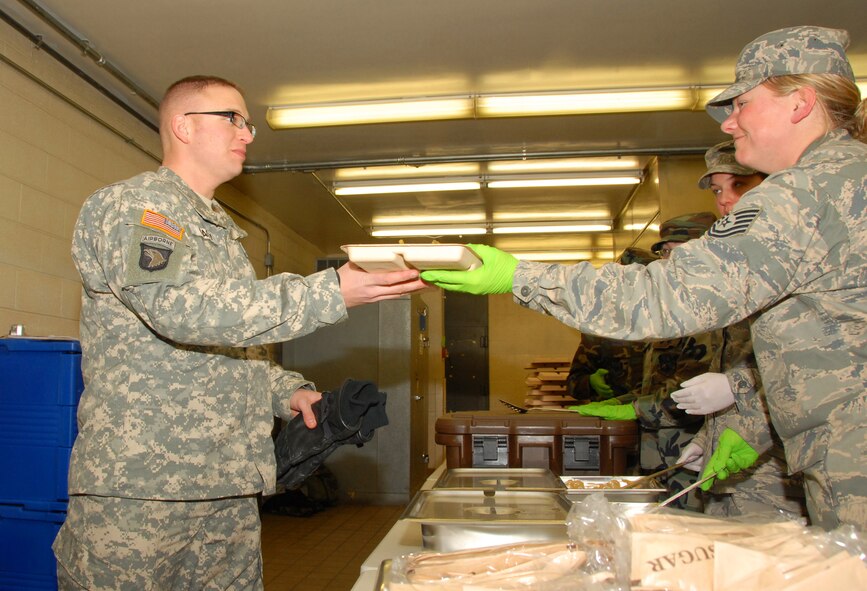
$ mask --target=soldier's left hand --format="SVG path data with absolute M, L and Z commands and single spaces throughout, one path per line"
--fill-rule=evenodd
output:
M 717 448 L 708 461 L 702 474 L 702 479 L 715 473 L 715 477 L 702 484 L 700 488 L 705 491 L 709 491 L 715 480 L 726 480 L 730 475 L 752 466 L 758 459 L 759 455 L 737 432 L 727 427 L 720 436 Z
M 682 389 L 671 393 L 670 397 L 677 403 L 677 408 L 683 410 L 688 414 L 695 415 L 707 415 L 726 408 L 734 403 L 734 395 L 726 375 L 721 373 L 714 373 L 708 372 L 685 381 L 681 385 Z
M 322 393 L 314 390 L 300 388 L 292 394 L 290 401 L 290 407 L 293 411 L 301 413 L 305 424 L 308 428 L 315 428 L 317 423 L 312 407 L 312 404 L 322 399 Z

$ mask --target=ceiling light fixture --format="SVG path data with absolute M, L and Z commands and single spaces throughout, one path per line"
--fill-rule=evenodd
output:
M 341 183 L 334 183 L 334 194 L 338 196 L 365 195 L 403 193 L 413 193 L 437 191 L 477 190 L 481 188 L 481 182 L 477 180 L 465 180 L 427 179 L 419 182 L 396 184 L 372 183 L 361 184 Z
M 637 173 L 631 176 L 591 176 L 571 177 L 508 179 L 490 180 L 486 182 L 487 187 L 492 189 L 503 188 L 553 187 L 594 186 L 628 185 L 639 184 L 641 180 L 641 175 Z
M 703 110 L 708 100 L 721 92 L 727 85 L 704 85 L 615 89 L 568 90 L 533 93 L 510 93 L 408 98 L 397 99 L 272 106 L 267 109 L 266 120 L 272 129 L 296 128 L 398 122 L 499 117 L 515 117 L 685 110 Z M 867 93 L 867 81 L 860 78 L 857 82 L 863 98 Z
M 487 164 L 487 170 L 491 173 L 543 173 L 573 171 L 598 171 L 621 170 L 640 170 L 642 166 L 637 157 L 612 157 L 611 158 L 601 157 L 572 158 L 502 161 L 492 161 Z
M 602 91 L 555 92 L 536 94 L 527 94 L 483 95 L 476 98 L 476 111 L 479 117 L 504 117 L 577 114 L 592 114 L 693 109 L 698 99 L 695 87 L 680 87 L 682 88 L 640 89 Z
M 513 252 L 511 254 L 520 260 L 537 261 L 572 261 L 601 260 L 613 260 L 613 253 L 609 251 L 550 251 L 528 252 Z
M 580 211 L 578 210 L 560 211 L 528 211 L 494 212 L 493 215 L 494 222 L 524 221 L 533 220 L 542 221 L 565 220 L 588 220 L 609 219 L 612 213 L 606 209 Z
M 396 225 L 401 224 L 407 225 L 416 224 L 443 224 L 452 223 L 485 222 L 485 213 L 469 213 L 467 214 L 427 215 L 423 216 L 413 215 L 375 216 L 371 220 L 374 226 Z
M 381 237 L 422 236 L 429 237 L 433 236 L 456 235 L 478 235 L 487 233 L 487 229 L 482 226 L 469 226 L 465 227 L 451 226 L 438 226 L 434 227 L 414 227 L 392 228 L 371 228 L 370 235 L 374 237 Z
M 494 224 L 492 228 L 492 234 L 519 234 L 542 233 L 568 233 L 591 232 L 601 232 L 610 231 L 612 226 L 609 222 L 598 222 L 580 222 L 568 224 L 558 223 L 541 223 L 532 225 L 520 224 Z
M 279 129 L 395 122 L 473 118 L 474 102 L 471 96 L 427 97 L 411 99 L 346 102 L 342 103 L 293 105 L 269 107 L 266 113 L 266 120 L 272 129 Z

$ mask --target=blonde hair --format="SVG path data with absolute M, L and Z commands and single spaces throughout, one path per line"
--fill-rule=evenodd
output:
M 862 100 L 858 86 L 850 79 L 834 74 L 799 74 L 771 77 L 763 83 L 778 95 L 787 95 L 805 86 L 809 86 L 815 89 L 819 103 L 832 129 L 842 128 L 847 130 L 855 138 L 867 144 L 867 99 Z

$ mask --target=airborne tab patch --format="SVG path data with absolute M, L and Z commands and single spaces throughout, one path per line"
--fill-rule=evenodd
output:
M 139 267 L 143 270 L 151 272 L 165 269 L 168 265 L 170 257 L 174 250 L 176 245 L 175 241 L 160 235 L 146 235 L 141 238 L 140 243 Z
M 717 238 L 724 238 L 744 234 L 749 228 L 761 211 L 761 207 L 756 206 L 754 207 L 747 207 L 733 211 L 724 217 L 716 221 L 707 232 L 707 236 Z
M 151 210 L 145 210 L 142 216 L 141 223 L 146 226 L 161 231 L 178 240 L 182 239 L 185 230 L 176 222 L 168 218 L 163 215 Z

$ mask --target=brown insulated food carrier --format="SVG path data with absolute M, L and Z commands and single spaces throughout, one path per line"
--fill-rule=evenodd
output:
M 561 411 L 535 411 L 523 414 L 489 411 L 466 411 L 446 414 L 437 419 L 435 440 L 437 444 L 445 446 L 446 464 L 447 469 L 492 467 L 507 468 L 547 468 L 558 475 L 575 474 L 623 475 L 638 449 L 639 436 L 637 423 L 633 421 L 608 421 Z

